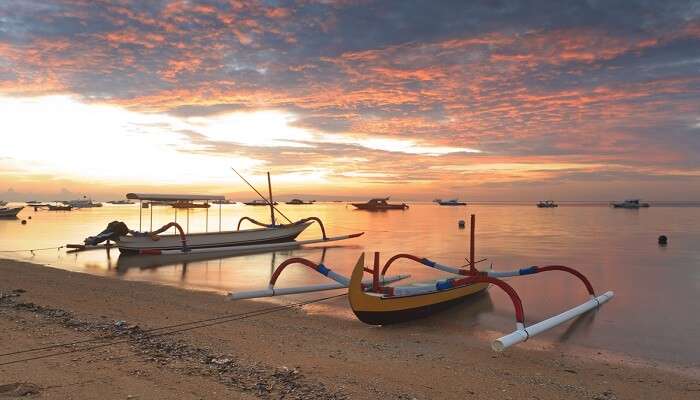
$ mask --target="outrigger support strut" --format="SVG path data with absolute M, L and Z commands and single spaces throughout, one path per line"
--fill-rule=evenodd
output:
M 317 217 L 307 217 L 292 223 L 293 224 L 299 224 L 304 223 L 310 221 L 314 221 L 318 223 L 320 227 L 322 234 L 323 239 L 327 241 L 328 237 L 326 233 L 325 228 L 321 219 Z M 237 230 L 241 230 L 240 229 L 242 222 L 246 220 L 256 225 L 264 227 L 274 227 L 274 225 L 267 224 L 256 220 L 250 217 L 245 216 L 240 218 L 237 226 Z
M 323 263 L 315 263 L 307 259 L 298 257 L 294 257 L 284 261 L 277 267 L 271 276 L 267 290 L 266 289 L 235 293 L 230 293 L 228 298 L 234 300 L 276 296 L 281 295 L 295 294 L 321 291 L 345 288 L 349 287 L 350 282 L 349 278 L 339 274 L 326 267 Z M 304 265 L 335 281 L 334 283 L 303 286 L 302 287 L 284 288 L 278 289 L 274 287 L 280 275 L 288 266 L 294 264 L 299 264 Z M 410 275 L 402 275 L 404 274 L 383 278 L 381 283 L 392 283 L 410 277 Z M 372 281 L 363 282 L 363 286 L 366 290 L 372 287 Z

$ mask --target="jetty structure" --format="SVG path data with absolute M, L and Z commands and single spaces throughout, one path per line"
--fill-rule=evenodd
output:
M 186 215 L 183 227 L 177 220 L 177 210 L 175 216 L 175 220 L 157 229 L 153 230 L 153 211 L 151 206 L 150 213 L 149 231 L 143 231 L 144 225 L 143 206 L 144 202 L 169 203 L 185 202 L 190 203 L 199 202 L 207 205 L 211 202 L 225 200 L 224 196 L 213 195 L 160 194 L 138 193 L 130 193 L 126 195 L 127 199 L 139 201 L 139 230 L 132 230 L 122 221 L 114 221 L 108 224 L 107 228 L 98 234 L 85 239 L 83 245 L 69 245 L 69 247 L 80 249 L 94 248 L 104 241 L 114 241 L 122 254 L 143 255 L 187 254 L 209 252 L 224 252 L 228 254 L 271 251 L 276 250 L 294 248 L 307 244 L 344 240 L 361 236 L 364 232 L 335 236 L 328 236 L 323 223 L 320 218 L 313 216 L 293 221 L 276 208 L 273 198 L 270 177 L 268 172 L 268 183 L 269 199 L 264 196 L 239 174 L 242 179 L 265 201 L 270 210 L 270 223 L 261 222 L 246 216 L 239 219 L 236 230 L 223 230 L 222 221 L 222 202 L 218 202 L 218 231 L 209 231 L 209 207 L 205 207 L 205 232 L 189 232 L 190 207 L 185 208 Z M 321 238 L 298 241 L 294 240 L 314 222 L 318 223 L 322 234 Z M 258 227 L 250 229 L 241 229 L 242 222 L 248 222 Z M 170 228 L 175 228 L 176 234 L 165 234 Z M 288 222 L 278 223 L 277 214 Z
M 444 265 L 427 258 L 404 253 L 394 255 L 381 267 L 379 253 L 375 252 L 372 266 L 366 267 L 364 252 L 360 255 L 349 278 L 334 271 L 322 263 L 318 263 L 302 258 L 291 258 L 281 263 L 272 275 L 267 288 L 248 292 L 229 293 L 229 298 L 234 300 L 327 290 L 347 287 L 350 307 L 360 321 L 373 325 L 383 325 L 404 322 L 427 316 L 455 305 L 470 297 L 483 292 L 493 285 L 506 292 L 513 304 L 515 312 L 515 330 L 493 341 L 492 346 L 493 351 L 501 351 L 553 328 L 598 307 L 613 297 L 612 291 L 597 295 L 588 279 L 577 270 L 563 265 L 534 266 L 508 271 L 478 270 L 475 265 L 485 259 L 475 261 L 475 216 L 471 215 L 470 249 L 467 268 Z M 565 272 L 581 280 L 590 298 L 581 304 L 552 317 L 531 325 L 526 325 L 523 304 L 516 290 L 503 279 L 536 274 L 552 271 Z M 399 286 L 389 286 L 386 274 L 393 263 L 401 259 L 408 259 L 434 269 L 452 274 L 450 278 Z M 318 285 L 280 289 L 275 288 L 276 281 L 285 269 L 294 264 L 304 265 L 336 282 L 325 287 Z M 371 285 L 363 280 L 365 272 L 371 274 Z M 403 277 L 391 277 L 397 280 Z

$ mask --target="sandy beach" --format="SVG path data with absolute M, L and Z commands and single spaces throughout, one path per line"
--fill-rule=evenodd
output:
M 332 399 L 359 398 L 408 399 L 511 399 L 696 399 L 700 394 L 700 376 L 695 369 L 659 365 L 652 362 L 635 362 L 599 352 L 567 354 L 554 347 L 534 349 L 525 345 L 500 354 L 493 353 L 485 340 L 454 332 L 435 332 L 428 320 L 391 327 L 370 327 L 355 320 L 327 316 L 319 310 L 319 303 L 159 337 L 145 331 L 163 326 L 271 308 L 271 303 L 249 301 L 229 302 L 221 295 L 138 282 L 123 281 L 62 270 L 24 262 L 0 260 L 0 354 L 61 343 L 104 338 L 99 341 L 0 357 L 0 397 L 135 399 L 173 398 L 194 399 L 239 398 L 297 398 Z M 9 362 L 60 352 L 68 354 L 14 363 Z M 84 346 L 103 346 L 89 351 L 78 351 Z M 328 301 L 341 304 L 347 299 L 340 297 Z

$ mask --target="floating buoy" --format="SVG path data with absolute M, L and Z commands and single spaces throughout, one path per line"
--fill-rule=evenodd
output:
M 668 240 L 667 236 L 663 235 L 660 235 L 658 238 L 658 244 L 663 246 L 667 245 Z
M 28 216 L 28 220 L 29 218 L 31 221 L 32 217 L 33 216 Z
M 464 227 L 465 229 L 465 221 L 463 220 L 459 220 L 458 223 L 459 228 L 463 229 Z
M 21 224 L 23 225 L 26 225 L 27 223 L 27 221 L 25 220 L 21 220 Z

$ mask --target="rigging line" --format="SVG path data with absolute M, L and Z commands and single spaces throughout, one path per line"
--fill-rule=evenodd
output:
M 152 329 L 142 332 L 148 332 L 182 326 L 196 324 L 204 322 L 209 322 L 208 324 L 191 326 L 186 328 L 178 329 L 152 335 L 147 335 L 142 339 L 146 339 L 170 335 L 183 332 L 217 325 L 289 309 L 344 296 L 347 294 L 347 293 L 301 302 L 280 306 L 272 307 L 250 312 L 219 317 L 203 320 Z M 42 355 L 0 363 L 0 366 L 9 365 L 27 361 L 31 361 L 40 359 L 92 350 L 109 346 L 129 342 L 132 338 L 120 340 L 56 353 Z M 112 338 L 118 336 L 114 334 L 106 337 L 60 344 L 10 353 L 0 355 L 5 356 L 37 351 L 66 346 L 94 342 Z
M 290 223 L 292 223 L 292 221 L 284 214 L 275 207 L 273 203 L 264 196 L 250 183 L 240 174 L 232 167 L 230 168 L 247 184 L 269 205 L 276 211 L 281 215 Z
M 0 253 L 4 253 L 23 252 L 30 252 L 46 250 L 59 250 L 65 246 L 59 246 L 57 247 L 39 248 L 33 249 L 13 250 L 0 250 Z

